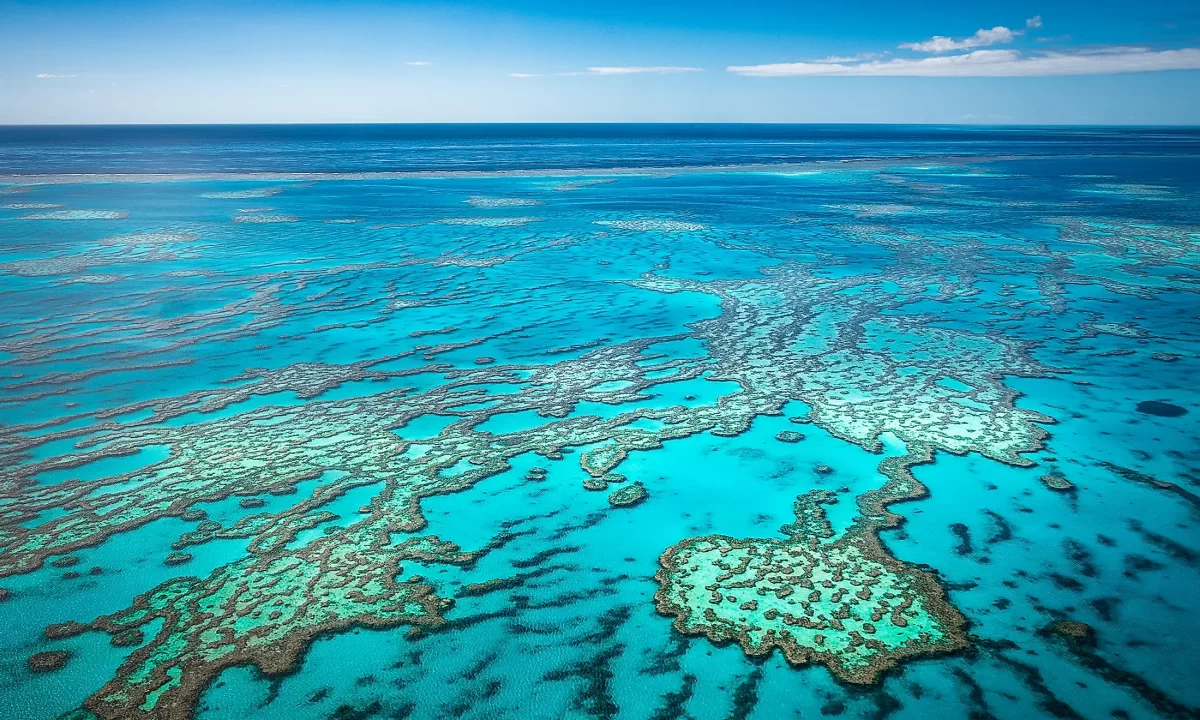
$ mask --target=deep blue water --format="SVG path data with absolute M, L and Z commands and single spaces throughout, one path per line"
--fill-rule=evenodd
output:
M 1200 254 L 1200 131 L 1186 129 L 600 125 L 594 126 L 372 126 L 0 128 L 0 689 L 0 720 L 273 720 L 571 718 L 780 720 L 784 718 L 1200 718 Z M 760 577 L 737 569 L 745 547 L 776 561 Z M 649 495 L 630 507 L 609 498 L 637 482 Z M 925 459 L 910 468 L 918 493 L 894 463 Z M 883 492 L 894 519 L 870 503 Z
M 791 163 L 848 159 L 1012 155 L 1200 155 L 1200 128 L 1007 127 L 837 125 L 627 124 L 417 125 L 108 126 L 0 127 L 0 173 L 101 173 L 304 172 L 493 171 L 552 169 L 670 167 Z

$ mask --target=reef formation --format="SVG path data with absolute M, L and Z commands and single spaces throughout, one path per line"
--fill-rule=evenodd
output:
M 797 666 L 813 662 L 825 664 L 841 681 L 869 685 L 904 658 L 951 652 L 967 647 L 963 616 L 946 602 L 942 590 L 931 575 L 896 560 L 881 546 L 874 532 L 856 531 L 835 539 L 820 505 L 835 499 L 826 491 L 813 491 L 796 502 L 797 521 L 780 529 L 787 539 L 738 539 L 717 535 L 687 539 L 663 553 L 656 578 L 661 587 L 655 597 L 659 612 L 676 618 L 675 626 L 680 632 L 704 635 L 715 642 L 736 641 L 749 655 L 765 655 L 778 648 L 789 662 Z
M 820 663 L 847 684 L 873 684 L 903 661 L 967 649 L 965 621 L 934 573 L 895 556 L 879 535 L 904 523 L 894 505 L 928 494 L 911 470 L 943 454 L 978 457 L 1013 468 L 1033 468 L 1056 418 L 1020 403 L 1012 380 L 1069 377 L 1068 369 L 1050 365 L 1042 343 L 1012 328 L 1064 315 L 1072 293 L 1086 286 L 1124 297 L 1154 298 L 1163 267 L 1195 266 L 1191 229 L 1040 216 L 1054 242 L 946 229 L 919 233 L 904 226 L 914 207 L 890 202 L 831 204 L 824 231 L 840 244 L 796 247 L 776 231 L 683 214 L 597 218 L 589 209 L 564 230 L 555 223 L 555 198 L 470 194 L 444 213 L 470 205 L 481 217 L 439 217 L 377 224 L 320 222 L 372 249 L 410 243 L 419 250 L 307 262 L 279 261 L 239 273 L 208 265 L 231 233 L 285 233 L 310 224 L 298 210 L 224 214 L 222 229 L 136 228 L 58 253 L 13 253 L 0 267 L 22 292 L 39 293 L 51 282 L 115 288 L 111 294 L 8 323 L 0 346 L 6 406 L 56 408 L 0 428 L 0 579 L 76 567 L 81 555 L 119 536 L 174 522 L 183 529 L 155 556 L 171 577 L 138 593 L 126 608 L 47 624 L 30 670 L 55 670 L 71 657 L 53 643 L 97 631 L 127 651 L 114 676 L 69 717 L 126 720 L 189 718 L 206 688 L 229 667 L 251 665 L 270 677 L 294 672 L 314 639 L 357 628 L 449 632 L 457 599 L 480 597 L 525 583 L 524 573 L 455 586 L 431 580 L 439 570 L 471 568 L 496 547 L 465 548 L 431 534 L 423 502 L 472 489 L 519 466 L 524 482 L 541 487 L 567 477 L 583 503 L 639 508 L 610 515 L 633 519 L 667 495 L 629 461 L 688 438 L 731 439 L 786 413 L 807 431 L 771 431 L 785 453 L 808 451 L 818 433 L 877 455 L 881 485 L 856 489 L 853 517 L 836 533 L 825 509 L 836 497 L 822 488 L 803 493 L 779 538 L 696 533 L 661 552 L 654 603 L 681 634 L 737 644 L 751 657 L 778 651 L 793 665 Z M 604 285 L 648 303 L 688 300 L 705 306 L 681 326 L 649 317 L 627 337 L 581 336 L 574 317 L 550 319 L 570 331 L 542 337 L 542 306 L 582 304 L 558 284 L 550 301 L 541 292 L 565 251 L 596 261 Z M 109 379 L 161 373 L 178 380 L 199 360 L 241 343 L 272 361 L 266 366 L 223 368 L 196 385 L 147 385 L 145 395 L 107 391 Z M 1136 321 L 1114 322 L 1089 309 L 1062 341 L 1059 355 L 1120 352 L 1104 343 L 1153 340 Z M 755 272 L 712 273 L 679 248 L 688 242 L 759 263 Z M 21 224 L 62 220 L 125 222 L 124 212 L 57 210 L 18 218 Z M 405 328 L 379 352 L 322 353 L 397 324 Z M 272 187 L 203 193 L 205 202 L 275 196 L 298 190 Z M 245 550 L 234 560 L 197 570 L 205 550 L 229 540 Z M 1137 411 L 1160 418 L 1181 417 L 1182 406 L 1146 400 Z M 606 192 L 612 181 L 578 181 L 547 192 Z M 1077 259 L 1098 247 L 1118 261 L 1097 271 Z M 843 477 L 822 461 L 805 476 L 816 486 Z M 1074 491 L 1063 474 L 1038 471 L 1047 489 Z M 142 272 L 156 274 L 162 289 L 123 285 Z M 290 342 L 307 350 L 292 356 L 268 352 Z M 1145 477 L 1117 468 L 1115 476 L 1145 485 Z M 501 214 L 535 205 L 540 217 Z M 516 352 L 533 337 L 544 345 Z

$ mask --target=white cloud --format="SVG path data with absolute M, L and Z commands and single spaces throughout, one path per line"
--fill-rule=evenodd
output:
M 562 73 L 566 75 L 601 75 L 605 76 L 616 75 L 647 74 L 676 74 L 696 72 L 702 72 L 703 68 L 671 66 L 601 66 L 597 67 L 590 67 L 584 72 Z
M 72 78 L 77 76 L 73 74 L 62 74 L 42 73 L 38 73 L 35 77 L 39 79 L 49 79 Z
M 728 71 L 739 75 L 767 77 L 808 76 L 912 76 L 935 77 L 1018 77 L 1041 76 L 1097 75 L 1200 69 L 1200 48 L 1154 51 L 1136 47 L 1112 46 L 1071 53 L 1042 53 L 1026 56 L 1015 50 L 978 50 L 962 54 L 916 59 L 898 59 L 857 63 L 804 62 L 727 67 Z
M 539 77 L 542 75 L 539 73 L 531 73 L 515 72 L 513 73 L 509 73 L 509 77 L 520 78 L 524 78 Z
M 434 64 L 429 61 L 409 61 L 405 64 L 412 66 L 428 66 Z
M 900 48 L 926 53 L 943 53 L 958 50 L 982 47 L 1011 42 L 1015 36 L 1022 32 L 1015 32 L 1004 26 L 997 26 L 991 29 L 980 29 L 973 35 L 961 40 L 956 40 L 947 36 L 935 36 L 927 41 L 900 44 Z
M 869 60 L 881 57 L 881 53 L 859 53 L 852 56 L 830 56 L 818 61 L 822 63 L 841 63 L 856 62 L 865 60 Z
M 1039 15 L 1026 19 L 1025 24 L 1026 28 L 1031 29 L 1038 29 L 1042 28 L 1043 24 L 1042 17 Z

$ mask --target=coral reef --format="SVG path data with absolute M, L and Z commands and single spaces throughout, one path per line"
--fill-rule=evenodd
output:
M 797 522 L 782 529 L 789 539 L 738 539 L 717 535 L 686 539 L 663 553 L 656 578 L 661 586 L 655 597 L 659 612 L 675 618 L 675 627 L 683 633 L 707 635 L 714 642 L 735 641 L 750 655 L 765 655 L 777 647 L 791 664 L 823 663 L 842 681 L 863 684 L 876 682 L 881 674 L 906 658 L 957 651 L 966 646 L 963 616 L 947 603 L 937 582 L 927 573 L 896 560 L 882 548 L 873 531 L 861 528 L 829 542 L 830 531 L 819 504 L 830 501 L 827 494 L 817 491 L 797 501 Z
M 70 653 L 66 651 L 46 651 L 33 654 L 27 660 L 27 666 L 31 672 L 39 673 L 56 671 L 64 667 L 71 657 Z
M 1048 489 L 1059 492 L 1073 492 L 1076 488 L 1069 480 L 1061 475 L 1055 474 L 1045 474 L 1040 477 L 1041 483 Z
M 518 586 L 524 576 L 446 587 L 407 573 L 409 563 L 435 579 L 438 566 L 469 567 L 480 555 L 424 533 L 423 502 L 518 468 L 527 481 L 607 492 L 612 507 L 635 505 L 648 497 L 633 460 L 676 440 L 702 435 L 726 439 L 787 411 L 814 439 L 771 451 L 795 458 L 826 434 L 880 455 L 881 487 L 859 487 L 851 526 L 836 535 L 823 509 L 837 498 L 824 490 L 802 495 L 781 538 L 704 535 L 681 540 L 661 555 L 656 604 L 682 634 L 738 643 L 750 656 L 779 650 L 793 664 L 821 663 L 844 682 L 867 685 L 906 659 L 958 651 L 967 645 L 963 623 L 933 574 L 891 555 L 877 534 L 902 522 L 891 506 L 927 493 L 910 469 L 942 453 L 973 454 L 1018 467 L 1031 467 L 1053 418 L 1019 406 L 1006 378 L 1046 378 L 1059 372 L 1030 356 L 1035 345 L 1014 323 L 1064 311 L 1070 285 L 1151 298 L 1161 268 L 1195 262 L 1187 229 L 1053 219 L 1053 244 L 950 232 L 924 235 L 885 223 L 913 212 L 896 203 L 848 203 L 829 228 L 882 260 L 858 266 L 815 243 L 801 250 L 751 228 L 724 229 L 717 222 L 639 217 L 582 221 L 586 233 L 565 233 L 552 220 L 529 217 L 427 218 L 332 228 L 264 208 L 234 216 L 235 223 L 293 222 L 285 231 L 354 232 L 364 246 L 396 249 L 337 262 L 268 264 L 240 273 L 204 263 L 208 238 L 184 226 L 107 236 L 57 254 L 33 251 L 2 263 L 13 284 L 52 284 L 55 292 L 111 292 L 112 306 L 93 300 L 8 321 L 0 345 L 7 404 L 17 408 L 62 401 L 59 415 L 31 415 L 0 430 L 0 577 L 71 567 L 93 547 L 161 521 L 190 523 L 156 555 L 179 575 L 141 593 L 126 610 L 52 625 L 45 637 L 62 639 L 93 628 L 130 653 L 115 675 L 75 716 L 103 720 L 189 717 L 203 688 L 228 667 L 251 664 L 270 676 L 292 671 L 314 637 L 355 628 L 442 628 L 454 600 Z M 647 303 L 691 297 L 714 308 L 687 323 L 600 327 L 571 287 L 544 283 L 560 252 L 583 251 L 605 287 L 619 287 Z M 219 354 L 241 342 L 267 358 L 187 384 L 91 398 L 85 391 L 107 379 L 168 370 L 187 378 L 196 355 Z M 1071 351 L 1087 352 L 1086 340 L 1134 343 L 1150 339 L 1142 326 L 1089 312 L 1062 344 Z M 674 244 L 692 242 L 770 260 L 758 271 L 723 273 L 684 262 Z M 234 538 L 247 550 L 237 561 L 194 572 L 204 544 Z M 1101 248 L 1121 258 L 1120 272 L 1088 272 L 1061 248 Z M 798 463 L 808 483 L 852 485 L 850 464 Z M 550 335 L 533 299 L 540 292 L 572 309 Z M 513 285 L 493 307 L 531 313 L 517 322 L 472 310 L 505 283 Z M 125 281 L 158 262 L 175 265 L 152 290 Z M 476 196 L 465 202 L 482 209 L 541 205 L 541 200 Z M 1037 275 L 1028 288 L 979 289 L 1009 271 Z M 1195 500 L 1187 490 L 1116 465 L 1111 472 Z M 454 247 L 403 248 L 434 231 L 454 236 Z M 1178 418 L 1186 407 L 1146 400 L 1138 412 Z M 212 200 L 268 197 L 283 189 L 205 193 Z M 276 234 L 285 228 L 234 227 L 222 210 L 221 232 Z M 346 340 L 378 331 L 388 340 L 373 350 Z M 530 428 L 490 431 L 514 416 L 537 419 Z M 950 314 L 965 306 L 985 318 L 967 325 Z M 773 435 L 780 443 L 799 443 L 806 434 L 788 429 Z M 1066 477 L 1044 474 L 1048 489 L 1070 491 Z M 45 219 L 111 218 L 61 210 Z M 574 191 L 606 180 L 581 180 L 553 188 Z M 90 269 L 135 263 L 110 276 Z
M 645 500 L 648 496 L 648 493 L 641 482 L 635 482 L 619 489 L 610 494 L 608 498 L 609 503 L 614 507 L 625 507 L 637 505 Z

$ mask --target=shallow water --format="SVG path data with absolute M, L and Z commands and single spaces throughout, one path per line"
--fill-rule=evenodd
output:
M 50 176 L 0 185 L 0 673 L 2 718 L 409 718 L 1198 717 L 1200 461 L 1200 302 L 1200 170 L 1195 132 L 1175 130 L 703 129 L 626 129 L 410 130 L 160 130 L 0 131 L 0 171 Z M 922 157 L 798 173 L 762 171 L 763 162 Z M 598 167 L 662 167 L 675 160 L 690 171 L 555 177 Z M 368 178 L 362 172 L 486 170 L 478 176 Z M 355 173 L 329 180 L 254 181 L 248 173 Z M 100 182 L 62 172 L 174 173 Z M 623 506 L 611 494 L 640 483 L 645 499 Z

